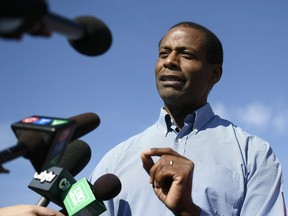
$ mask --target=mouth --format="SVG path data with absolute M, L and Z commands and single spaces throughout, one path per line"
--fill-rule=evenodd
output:
M 172 75 L 161 75 L 159 79 L 161 83 L 163 83 L 165 85 L 173 85 L 171 86 L 177 85 L 175 86 L 184 85 L 186 83 L 186 79 L 183 78 L 178 76 Z

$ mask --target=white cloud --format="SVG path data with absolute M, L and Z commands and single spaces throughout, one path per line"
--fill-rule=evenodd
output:
M 228 119 L 230 119 L 230 116 L 225 105 L 222 103 L 217 103 L 213 105 L 213 110 L 215 113 L 216 114 L 223 118 Z
M 230 120 L 236 124 L 246 129 L 252 129 L 255 131 L 267 131 L 277 133 L 278 135 L 286 133 L 288 121 L 288 104 L 280 106 L 276 104 L 265 104 L 259 101 L 255 101 L 248 104 L 244 104 L 241 106 L 228 106 L 222 103 L 217 103 L 213 104 L 213 109 L 215 113 L 223 118 Z
M 271 123 L 273 128 L 279 133 L 281 134 L 283 133 L 287 133 L 288 116 L 288 110 L 286 109 L 283 110 L 285 111 L 280 111 L 277 113 L 276 114 L 274 118 L 273 118 Z
M 247 126 L 258 127 L 262 129 L 268 128 L 267 127 L 271 121 L 271 113 L 270 108 L 259 102 L 253 102 L 253 103 L 246 105 L 243 107 L 238 108 L 237 113 L 237 118 Z

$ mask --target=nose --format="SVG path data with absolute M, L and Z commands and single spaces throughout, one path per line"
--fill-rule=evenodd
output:
M 179 62 L 178 58 L 177 53 L 176 51 L 172 51 L 166 58 L 164 62 L 164 67 L 167 68 L 171 69 L 175 69 L 179 68 Z

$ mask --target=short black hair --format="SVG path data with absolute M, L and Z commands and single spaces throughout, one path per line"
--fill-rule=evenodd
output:
M 207 61 L 211 64 L 223 64 L 223 49 L 222 44 L 218 37 L 211 31 L 205 27 L 197 23 L 189 21 L 182 21 L 184 22 L 180 22 L 172 26 L 169 30 L 170 30 L 176 27 L 182 26 L 191 28 L 196 29 L 204 33 L 206 41 Z M 161 38 L 161 41 L 159 42 L 159 46 L 162 40 Z

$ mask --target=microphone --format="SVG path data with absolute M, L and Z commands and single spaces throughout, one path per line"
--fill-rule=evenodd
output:
M 0 36 L 8 38 L 26 31 L 30 29 L 39 21 L 46 29 L 57 32 L 66 36 L 71 46 L 83 55 L 94 56 L 102 54 L 110 48 L 112 41 L 112 35 L 106 24 L 102 21 L 95 17 L 89 16 L 80 16 L 74 19 L 73 21 L 48 11 L 48 7 L 46 2 L 37 0 L 9 0 L 1 2 L 0 7 L 1 11 L 0 16 Z
M 88 144 L 81 140 L 76 140 L 68 144 L 58 165 L 58 167 L 54 167 L 50 169 L 44 171 L 39 174 L 35 172 L 34 178 L 28 187 L 33 190 L 40 194 L 43 197 L 38 201 L 37 205 L 43 206 L 47 206 L 52 199 L 54 203 L 62 204 L 58 202 L 59 191 L 51 181 L 44 184 L 43 183 L 48 176 L 52 177 L 56 172 L 58 175 L 54 182 L 59 181 L 63 178 L 66 178 L 66 181 L 62 180 L 62 184 L 66 183 L 67 184 L 71 184 L 77 181 L 72 177 L 77 175 L 87 165 L 91 158 L 91 150 Z
M 41 172 L 39 174 L 37 171 L 34 175 L 32 180 L 28 186 L 28 188 L 29 188 L 42 196 L 38 202 L 37 201 L 37 205 L 43 206 L 47 206 L 50 202 L 51 201 L 60 206 L 63 207 L 62 200 L 59 198 L 61 193 L 69 188 L 72 184 L 76 183 L 76 181 L 70 173 L 64 168 L 54 166 Z
M 81 140 L 74 140 L 73 142 L 69 143 L 65 150 L 63 155 L 58 165 L 60 167 L 67 169 L 72 176 L 75 176 L 83 170 L 84 168 L 89 162 L 91 158 L 91 150 L 88 144 L 85 142 Z
M 34 178 L 30 183 L 28 187 L 32 190 L 43 196 L 44 203 L 39 203 L 43 206 L 47 206 L 50 200 L 51 201 L 60 206 L 66 208 L 61 210 L 63 212 L 67 212 L 71 215 L 91 215 L 95 216 L 100 214 L 106 210 L 103 200 L 111 199 L 118 195 L 121 190 L 121 183 L 117 176 L 109 173 L 104 175 L 97 179 L 93 185 L 84 178 L 83 178 L 77 182 L 68 171 L 64 168 L 57 167 L 53 167 L 40 173 L 35 173 Z
M 105 174 L 100 177 L 94 182 L 92 190 L 94 195 L 99 199 L 105 201 L 103 200 L 108 200 L 112 199 L 117 196 L 120 192 L 122 187 L 120 179 L 115 175 L 111 173 L 106 173 L 108 174 Z
M 61 210 L 62 213 L 71 215 L 76 216 L 97 216 L 106 211 L 106 207 L 102 201 L 111 199 L 115 197 L 120 193 L 121 189 L 121 183 L 118 177 L 113 174 L 109 173 L 104 175 L 97 179 L 93 185 L 84 178 L 77 182 L 72 185 L 71 188 L 62 195 L 64 201 L 65 209 Z
M 14 126 L 14 131 L 17 136 L 18 134 L 18 143 L 14 146 L 0 152 L 0 164 L 7 162 L 20 156 L 24 156 L 25 158 L 29 159 L 37 172 L 39 172 L 47 167 L 57 164 L 60 158 L 61 157 L 55 157 L 58 159 L 53 161 L 49 161 L 48 152 L 51 147 L 51 138 L 57 133 L 59 129 L 59 125 L 55 125 L 52 127 L 50 121 L 50 126 L 54 130 L 47 132 L 47 127 L 40 127 L 36 126 L 32 124 L 34 131 L 27 130 L 27 126 L 24 122 L 21 129 L 21 123 L 17 122 Z M 70 140 L 74 140 L 88 133 L 98 127 L 100 120 L 98 116 L 94 113 L 85 113 L 69 118 L 68 120 L 76 124 L 75 128 Z M 58 149 L 59 156 L 67 146 L 61 145 L 62 149 L 58 146 L 54 144 L 54 151 L 50 150 L 51 154 L 55 154 Z M 34 129 L 38 127 L 38 132 L 37 133 L 36 129 Z M 25 130 L 23 129 L 24 125 L 26 127 Z M 25 118 L 26 120 L 31 118 Z M 52 129 L 48 127 L 50 130 Z
M 92 16 L 82 16 L 76 17 L 73 22 L 61 16 L 57 15 L 53 13 L 49 13 L 43 17 L 43 24 L 50 30 L 55 31 L 61 34 L 64 34 L 68 39 L 68 41 L 72 47 L 82 54 L 89 56 L 95 56 L 100 55 L 106 52 L 110 48 L 112 41 L 112 35 L 109 29 L 104 22 L 97 18 Z
M 75 121 L 76 121 L 76 127 L 73 134 L 71 139 L 74 140 L 87 134 L 97 128 L 101 122 L 99 117 L 97 114 L 90 112 L 86 112 L 88 113 L 84 113 L 68 118 Z

